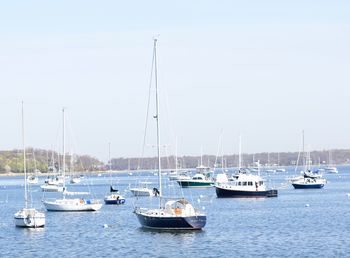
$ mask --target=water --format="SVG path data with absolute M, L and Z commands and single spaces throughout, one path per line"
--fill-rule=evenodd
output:
M 278 198 L 258 199 L 216 199 L 214 188 L 200 189 L 183 189 L 184 195 L 205 209 L 207 213 L 207 224 L 203 231 L 173 232 L 163 232 L 141 229 L 136 217 L 132 212 L 135 199 L 125 191 L 137 176 L 118 176 L 118 187 L 127 199 L 126 204 L 121 206 L 104 206 L 97 212 L 68 213 L 46 212 L 46 227 L 42 229 L 26 229 L 16 228 L 13 223 L 13 214 L 23 206 L 23 179 L 19 177 L 0 177 L 0 242 L 1 256 L 40 257 L 81 257 L 85 256 L 104 257 L 110 256 L 141 257 L 225 257 L 229 256 L 242 257 L 262 256 L 267 257 L 320 257 L 349 256 L 350 226 L 349 220 L 350 200 L 347 195 L 350 190 L 350 167 L 339 167 L 339 174 L 325 175 L 329 182 L 324 189 L 306 190 L 294 190 L 290 184 L 285 184 L 285 178 L 294 174 L 294 168 L 284 173 L 263 176 L 276 186 L 281 187 Z M 87 184 L 99 199 L 103 197 L 109 189 L 109 177 L 105 176 L 82 179 L 82 184 Z M 36 206 L 42 208 L 41 201 L 43 195 L 38 186 L 34 186 L 32 196 Z M 69 191 L 87 190 L 87 186 L 72 185 Z M 168 185 L 165 192 L 178 192 L 179 188 L 175 185 Z M 157 177 L 153 175 L 141 178 L 141 180 L 156 182 Z M 149 205 L 150 198 L 141 198 L 144 205 Z M 46 192 L 45 197 L 51 197 L 59 194 Z M 103 224 L 109 225 L 106 229 Z

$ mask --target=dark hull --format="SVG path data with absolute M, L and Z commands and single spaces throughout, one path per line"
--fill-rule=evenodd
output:
M 104 201 L 106 205 L 120 205 L 125 203 L 125 199 L 111 200 L 107 200 L 105 199 Z
M 139 213 L 135 213 L 141 225 L 146 228 L 161 229 L 165 229 L 170 230 L 174 229 L 179 230 L 199 230 L 203 228 L 205 226 L 206 222 L 206 216 L 202 216 L 182 217 L 150 217 Z
M 229 189 L 224 189 L 216 187 L 216 193 L 218 198 L 250 198 L 269 197 L 277 197 L 278 195 L 278 191 L 276 190 L 256 191 L 240 191 Z
M 215 184 L 212 182 L 201 182 L 185 181 L 177 181 L 179 185 L 183 188 L 187 188 L 191 187 L 196 188 L 207 187 L 211 187 Z
M 324 184 L 314 184 L 310 185 L 304 184 L 292 184 L 295 189 L 319 189 L 324 187 Z

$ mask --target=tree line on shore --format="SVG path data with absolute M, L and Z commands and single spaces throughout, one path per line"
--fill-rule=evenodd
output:
M 66 165 L 67 171 L 101 171 L 108 170 L 111 163 L 111 170 L 157 169 L 157 157 L 133 158 L 112 158 L 110 163 L 103 162 L 94 157 L 87 155 L 74 155 L 66 154 Z M 299 164 L 303 163 L 302 155 L 297 152 L 278 152 L 270 153 L 265 152 L 253 154 L 242 154 L 242 167 L 256 166 L 257 160 L 263 166 L 286 166 Z M 38 171 L 45 173 L 53 170 L 54 167 L 58 171 L 62 162 L 62 155 L 54 151 L 41 149 L 27 148 L 27 167 L 28 171 Z M 224 155 L 224 157 L 217 157 L 213 155 L 193 156 L 181 156 L 177 158 L 177 168 L 193 168 L 199 165 L 202 159 L 204 165 L 210 167 L 238 167 L 238 154 Z M 333 165 L 340 164 L 350 164 L 350 149 L 337 149 L 330 151 L 326 150 L 310 152 L 310 163 L 314 166 L 320 166 L 332 163 Z M 23 155 L 22 150 L 17 149 L 8 151 L 0 151 L 0 173 L 9 172 L 18 173 L 23 172 Z M 175 155 L 174 156 L 162 157 L 162 167 L 165 169 L 174 169 L 176 161 Z

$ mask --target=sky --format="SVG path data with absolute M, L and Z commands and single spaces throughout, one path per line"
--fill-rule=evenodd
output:
M 162 155 L 174 154 L 176 144 L 178 155 L 217 154 L 220 137 L 223 142 L 219 149 L 226 154 L 238 153 L 238 137 L 242 134 L 242 151 L 247 153 L 299 151 L 301 142 L 301 131 L 305 130 L 306 145 L 311 149 L 350 148 L 350 100 L 350 1 L 260 1 L 256 0 L 240 1 L 231 0 L 223 1 L 63 1 L 1 1 L 0 16 L 0 100 L 1 137 L 0 146 L 2 150 L 21 148 L 20 102 L 24 100 L 26 146 L 48 149 L 60 149 L 61 111 L 65 106 L 67 117 L 67 148 L 79 154 L 88 154 L 103 160 L 108 160 L 108 143 L 111 142 L 113 157 L 137 157 L 141 154 L 147 104 L 152 55 L 153 38 L 158 37 L 158 76 L 159 82 Z M 150 119 L 144 156 L 155 156 L 155 121 Z M 154 97 L 150 107 L 154 115 Z

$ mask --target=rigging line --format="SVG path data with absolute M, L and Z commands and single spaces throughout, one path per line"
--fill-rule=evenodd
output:
M 145 122 L 144 133 L 142 147 L 141 153 L 140 157 L 138 161 L 138 168 L 142 168 L 143 166 L 144 151 L 145 149 L 147 132 L 149 116 L 150 105 L 151 97 L 152 86 L 153 78 L 153 73 L 155 62 L 155 54 L 153 50 L 151 68 L 150 75 L 149 88 L 148 95 L 147 106 Z

